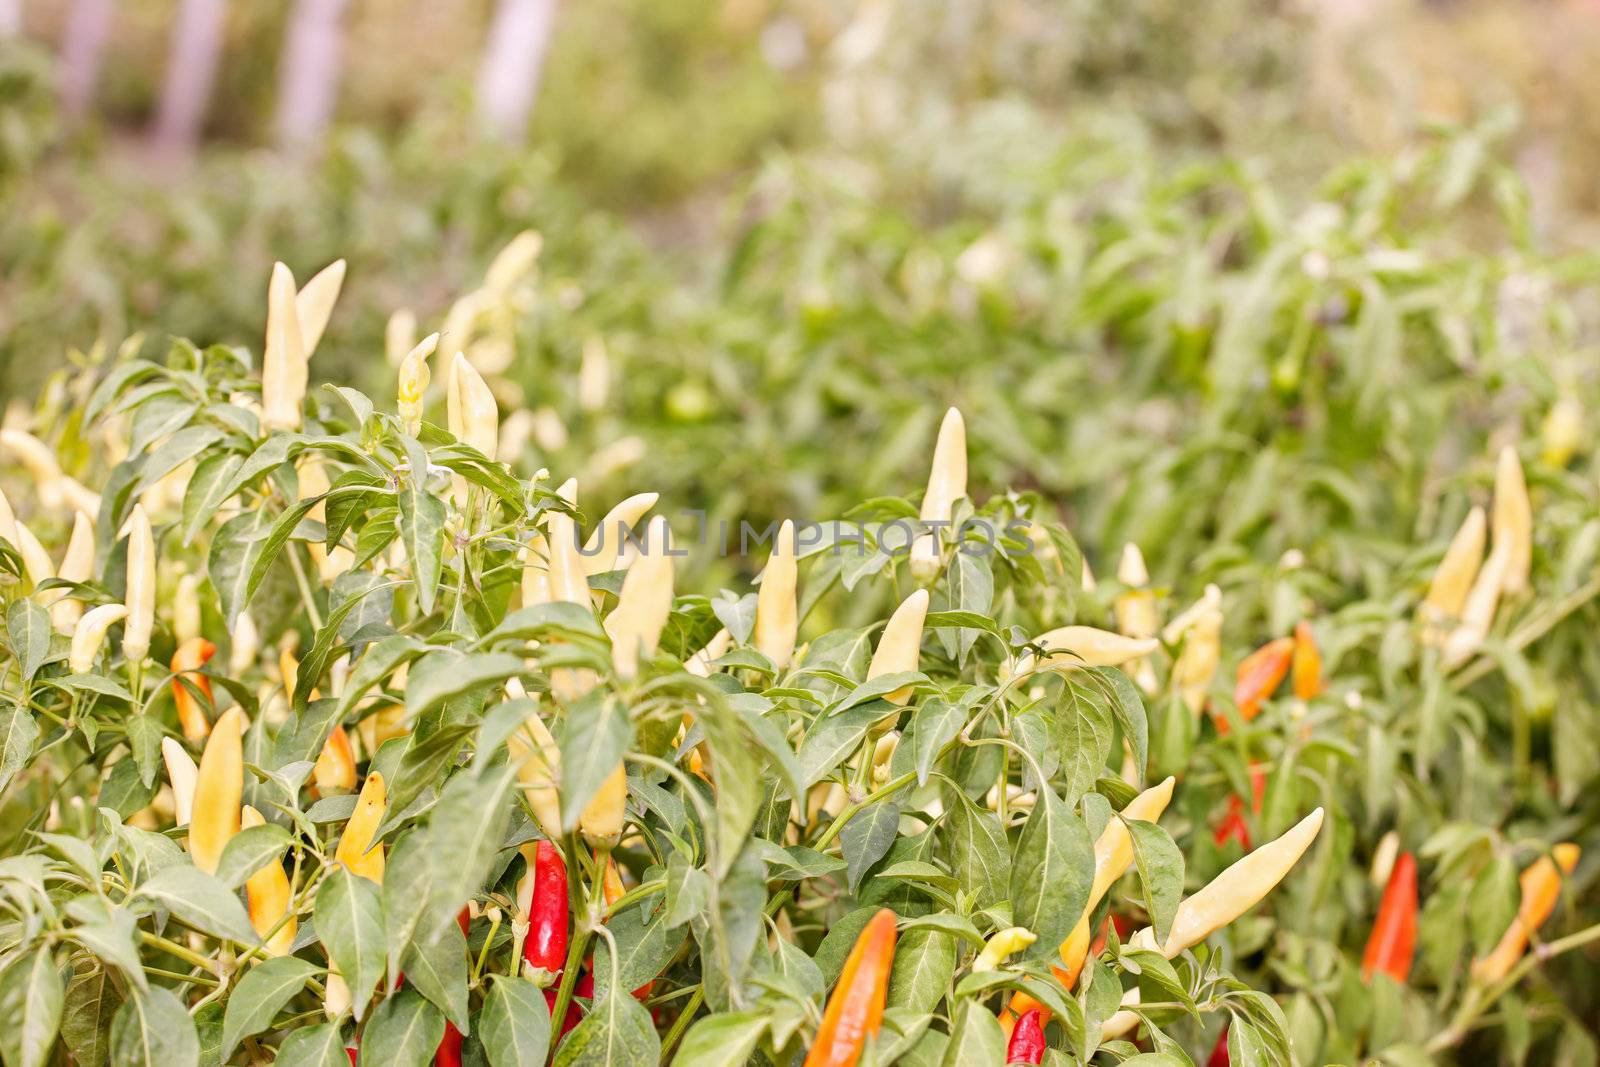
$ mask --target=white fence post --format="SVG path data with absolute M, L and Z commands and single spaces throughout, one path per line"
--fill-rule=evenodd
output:
M 481 61 L 476 90 L 476 104 L 480 125 L 494 136 L 511 141 L 522 140 L 537 91 L 556 13 L 556 0 L 499 0 Z
M 155 130 L 155 140 L 158 147 L 170 152 L 187 152 L 196 143 L 206 112 L 220 57 L 226 13 L 226 0 L 184 0 L 174 25 L 166 72 Z
M 280 146 L 292 152 L 303 151 L 319 141 L 331 119 L 335 107 L 341 74 L 342 20 L 348 0 L 298 0 L 289 23 L 284 54 L 281 60 L 276 125 Z

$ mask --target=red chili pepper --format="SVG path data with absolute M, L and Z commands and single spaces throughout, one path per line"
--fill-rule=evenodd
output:
M 572 998 L 569 1002 L 560 1030 L 560 1036 L 564 1037 L 581 1021 L 582 1015 L 577 1000 L 579 998 L 592 999 L 594 990 L 592 974 L 585 972 L 575 981 Z M 556 989 L 545 989 L 545 996 L 549 1011 L 554 1014 L 557 995 Z
M 552 976 L 559 975 L 565 964 L 568 947 L 569 900 L 566 869 L 560 853 L 550 841 L 539 841 L 537 845 L 532 896 L 529 914 L 529 928 L 523 951 L 524 961 Z
M 1016 1021 L 1007 1049 L 1006 1063 L 1036 1065 L 1041 1063 L 1046 1045 L 1039 1009 L 1029 1009 Z
M 1285 637 L 1270 641 L 1247 656 L 1237 668 L 1234 700 L 1242 719 L 1249 721 L 1259 714 L 1262 703 L 1273 695 L 1288 673 L 1295 645 L 1294 639 Z M 1219 735 L 1227 735 L 1229 728 L 1228 721 L 1222 714 L 1213 716 Z
M 1402 853 L 1397 858 L 1382 897 L 1378 913 L 1363 955 L 1362 978 L 1369 981 L 1375 972 L 1381 972 L 1402 983 L 1407 980 L 1413 961 L 1417 924 L 1418 901 L 1416 864 L 1412 853 Z
M 435 1056 L 435 1067 L 462 1067 L 462 1051 L 463 1038 L 461 1032 L 451 1023 L 446 1021 L 444 1034 Z
M 1227 813 L 1214 831 L 1214 843 L 1221 848 L 1231 840 L 1237 840 L 1244 851 L 1251 851 L 1252 842 L 1244 812 L 1243 802 L 1237 794 L 1229 796 Z M 1249 768 L 1252 795 L 1251 812 L 1259 816 L 1262 807 L 1266 782 L 1265 775 L 1254 763 Z
M 1213 1049 L 1211 1054 L 1207 1061 L 1207 1067 L 1231 1067 L 1231 1061 L 1228 1049 L 1228 1028 L 1225 1026 L 1220 1034 L 1217 1042 Z
M 358 1052 L 358 1048 L 354 1046 L 347 1046 L 345 1050 L 349 1058 L 352 1067 L 356 1067 Z

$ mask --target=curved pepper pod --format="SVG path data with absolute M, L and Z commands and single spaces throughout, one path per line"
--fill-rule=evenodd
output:
M 1322 657 L 1309 622 L 1302 620 L 1296 624 L 1293 638 L 1294 644 L 1291 662 L 1291 683 L 1294 696 L 1303 701 L 1309 701 L 1322 694 L 1326 688 L 1322 674 Z
M 156 560 L 152 526 L 141 504 L 136 504 L 129 519 L 126 555 L 126 582 L 124 604 L 127 609 L 122 648 L 125 659 L 131 664 L 141 663 L 148 654 L 154 624 L 156 585 Z
M 753 636 L 755 646 L 780 672 L 787 666 L 794 650 L 798 629 L 797 583 L 798 577 L 798 545 L 793 521 L 785 520 L 779 530 L 760 582 Z
M 1019 1016 L 1012 1030 L 1007 1047 L 1006 1064 L 1017 1064 L 1036 1065 L 1042 1062 L 1045 1044 L 1041 1012 L 1037 1009 L 1031 1009 Z
M 1148 588 L 1150 579 L 1143 555 L 1137 544 L 1129 542 L 1124 547 L 1117 571 L 1117 579 L 1126 587 L 1126 591 L 1118 595 L 1113 606 L 1118 630 L 1126 636 L 1138 638 L 1155 637 L 1160 627 L 1155 591 Z M 1154 694 L 1158 688 L 1152 660 L 1142 657 L 1129 664 L 1129 672 L 1144 693 Z
M 920 589 L 910 594 L 896 609 L 886 624 L 868 668 L 867 680 L 887 674 L 917 671 L 918 670 L 924 622 L 929 604 L 928 590 Z M 911 695 L 912 687 L 902 687 L 886 695 L 884 699 L 892 703 L 905 704 Z
M 431 376 L 428 365 L 428 359 L 437 348 L 440 334 L 434 333 L 410 348 L 400 360 L 397 378 L 397 411 L 407 433 L 414 436 L 419 432 L 424 410 L 424 402 Z
M 334 725 L 314 765 L 313 781 L 320 796 L 328 796 L 348 793 L 354 790 L 357 782 L 357 771 L 354 751 L 347 732 L 342 726 Z
M 620 761 L 579 815 L 579 829 L 586 842 L 593 848 L 609 850 L 620 840 L 625 821 L 627 795 L 627 783 L 624 763 Z
M 1026 928 L 1018 926 L 1013 926 L 1000 931 L 990 937 L 970 967 L 971 973 L 982 973 L 995 970 L 1011 956 L 1033 944 L 1038 936 Z
M 239 708 L 231 708 L 220 717 L 211 732 L 199 763 L 190 820 L 189 849 L 195 865 L 205 872 L 214 874 L 225 845 L 239 832 L 243 783 L 242 736 L 245 717 Z
M 174 703 L 185 738 L 192 742 L 202 740 L 210 733 L 211 727 L 202 708 L 185 682 L 192 684 L 202 693 L 208 702 L 213 698 L 209 679 L 198 672 L 215 654 L 217 646 L 204 638 L 196 637 L 185 641 L 178 646 L 170 662 L 170 668 L 174 676 L 172 682 Z
M 273 266 L 268 289 L 268 312 L 262 366 L 262 405 L 264 426 L 269 429 L 298 430 L 301 424 L 302 410 L 308 382 L 308 364 L 296 303 L 297 294 L 294 276 L 285 264 L 278 262 Z
M 1362 977 L 1369 982 L 1375 973 L 1384 973 L 1394 980 L 1403 983 L 1407 980 L 1413 962 L 1417 925 L 1418 900 L 1416 863 L 1412 853 L 1406 852 L 1397 857 L 1383 894 L 1377 916 L 1363 954 Z
M 1171 673 L 1170 683 L 1178 692 L 1191 713 L 1198 716 L 1204 709 L 1210 689 L 1220 665 L 1223 617 L 1220 590 L 1214 585 L 1209 585 L 1204 596 L 1163 630 L 1163 639 L 1170 645 L 1182 638 L 1183 645 Z
M 335 861 L 345 864 L 352 873 L 382 884 L 385 866 L 384 846 L 373 839 L 385 816 L 387 808 L 387 793 L 386 784 L 380 772 L 370 772 L 358 797 L 356 808 L 343 831 L 335 853 Z
M 499 418 L 497 405 L 488 385 L 462 352 L 457 351 L 451 361 L 446 392 L 448 429 L 457 440 L 478 450 L 492 462 L 496 459 L 499 436 Z M 468 483 L 463 475 L 453 475 L 453 485 L 458 506 L 465 506 Z
M 1480 648 L 1492 625 L 1511 560 L 1511 550 L 1502 542 L 1496 545 L 1476 577 L 1462 609 L 1459 624 L 1447 634 L 1443 643 L 1442 660 L 1446 668 L 1454 668 L 1466 662 Z
M 567 873 L 560 851 L 549 840 L 541 840 L 530 849 L 524 845 L 523 854 L 529 865 L 529 888 L 524 910 L 528 920 L 528 932 L 523 947 L 523 959 L 528 965 L 543 971 L 553 979 L 564 969 L 568 948 L 569 903 Z
M 1134 638 L 1089 626 L 1073 625 L 1050 630 L 1036 637 L 1033 642 L 1045 650 L 1044 659 L 1036 664 L 1033 653 L 1024 653 L 1011 673 L 1014 678 L 1038 670 L 1071 671 L 1087 667 L 1120 666 L 1156 652 L 1161 645 L 1156 638 Z
M 867 1040 L 878 1033 L 885 1005 L 889 975 L 892 968 L 897 930 L 897 917 L 891 909 L 882 909 L 873 916 L 856 940 L 825 1009 L 823 1019 L 813 1044 L 804 1062 L 804 1067 L 856 1067 Z
M 1133 988 L 1125 992 L 1121 1001 L 1121 1008 L 1102 1022 L 1100 1039 L 1102 1043 L 1120 1038 L 1132 1031 L 1142 1022 L 1142 1017 L 1135 1009 L 1141 1002 L 1141 994 L 1139 988 Z
M 1206 1062 L 1206 1067 L 1231 1067 L 1231 1056 L 1228 1050 L 1228 1027 L 1224 1026 L 1212 1051 Z
M 715 671 L 714 662 L 725 654 L 733 644 L 732 635 L 724 628 L 718 631 L 705 646 L 691 656 L 684 664 L 685 671 L 699 677 L 708 677 Z
M 1418 620 L 1422 628 L 1425 642 L 1436 643 L 1442 639 L 1445 627 L 1461 616 L 1467 597 L 1482 564 L 1486 539 L 1487 522 L 1483 508 L 1475 506 L 1471 509 L 1449 544 L 1431 579 L 1429 587 L 1418 612 Z
M 1238 918 L 1261 900 L 1282 881 L 1315 839 L 1324 821 L 1324 810 L 1319 807 L 1282 835 L 1244 856 L 1222 872 L 1206 886 L 1180 904 L 1165 944 L 1157 947 L 1153 929 L 1146 927 L 1134 935 L 1130 942 L 1136 948 L 1158 950 L 1168 958 L 1172 958 Z
M 1295 644 L 1293 638 L 1278 638 L 1258 648 L 1244 659 L 1237 668 L 1234 698 L 1240 717 L 1249 722 L 1258 715 L 1264 702 L 1274 695 L 1289 671 Z M 1219 734 L 1225 735 L 1229 729 L 1226 718 L 1220 715 L 1215 717 Z
M 633 528 L 655 505 L 659 499 L 659 493 L 648 492 L 632 495 L 619 502 L 601 519 L 584 544 L 582 555 L 584 572 L 590 576 L 601 574 L 616 568 L 625 541 Z
M 126 618 L 128 613 L 126 606 L 122 604 L 108 604 L 94 608 L 84 614 L 75 627 L 70 644 L 69 657 L 69 668 L 73 673 L 82 674 L 92 671 L 110 626 Z
M 191 819 L 194 794 L 198 776 L 198 769 L 193 759 L 180 743 L 171 737 L 162 737 L 162 755 L 172 793 L 176 827 L 188 826 Z
M 626 571 L 619 593 L 618 603 L 605 620 L 604 628 L 611 639 L 613 660 L 618 677 L 628 681 L 637 675 L 641 660 L 655 654 L 662 631 L 671 612 L 674 592 L 674 562 L 670 552 L 670 532 L 665 518 L 657 516 L 648 525 L 643 552 Z
M 296 318 L 300 327 L 303 357 L 308 361 L 314 353 L 323 334 L 341 290 L 347 267 L 345 259 L 338 259 L 321 270 L 301 287 L 295 297 Z
M 265 940 L 266 950 L 272 956 L 282 956 L 291 953 L 297 930 L 297 920 L 290 912 L 292 888 L 280 860 L 274 859 L 248 878 L 245 887 L 249 918 L 256 933 Z M 246 806 L 241 810 L 240 823 L 242 829 L 264 824 L 264 819 L 254 807 Z
M 1489 985 L 1504 979 L 1526 950 L 1531 933 L 1536 930 L 1549 918 L 1558 900 L 1564 876 L 1571 873 L 1580 858 L 1581 850 L 1578 845 L 1569 842 L 1556 845 L 1549 855 L 1542 856 L 1522 872 L 1520 879 L 1521 898 L 1518 913 L 1492 951 L 1487 955 L 1474 960 L 1470 972 L 1475 983 Z
M 1501 450 L 1497 458 L 1491 527 L 1496 550 L 1504 550 L 1507 554 L 1506 568 L 1502 577 L 1501 591 L 1508 595 L 1514 595 L 1528 589 L 1531 563 L 1533 517 L 1522 466 L 1515 448 L 1508 445 Z
M 91 579 L 95 552 L 94 521 L 82 511 L 76 511 L 73 528 L 56 577 L 68 581 L 81 583 Z M 65 589 L 50 606 L 52 623 L 57 633 L 70 634 L 83 613 L 83 603 Z
M 559 746 L 536 712 L 531 713 L 520 728 L 507 737 L 508 751 L 515 765 L 524 795 L 542 831 L 549 837 L 559 838 L 562 826 L 561 806 L 557 783 L 560 764 Z
M 920 508 L 919 517 L 922 522 L 947 524 L 951 521 L 955 501 L 967 494 L 967 446 L 964 420 L 959 411 L 953 407 L 948 409 L 941 424 L 932 459 L 927 487 Z M 913 542 L 910 553 L 910 563 L 913 575 L 920 581 L 926 581 L 938 573 L 942 559 L 942 537 L 938 528 L 919 535 Z

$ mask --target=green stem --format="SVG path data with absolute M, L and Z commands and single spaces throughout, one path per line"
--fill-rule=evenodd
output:
M 287 554 L 290 560 L 295 580 L 314 632 L 321 631 L 323 623 L 298 552 L 291 546 Z
M 1595 924 L 1562 938 L 1533 947 L 1502 980 L 1487 988 L 1475 985 L 1471 987 L 1448 1027 L 1430 1040 L 1426 1047 L 1428 1054 L 1435 1054 L 1459 1044 L 1467 1035 L 1478 1017 L 1508 991 L 1516 986 L 1532 970 L 1548 960 L 1564 953 L 1600 940 L 1600 924 Z
M 684 1010 L 680 1013 L 663 1039 L 661 1047 L 661 1063 L 667 1063 L 671 1053 L 687 1028 L 704 1000 L 704 986 L 697 988 Z
M 1600 576 L 1593 578 L 1550 606 L 1548 610 L 1530 620 L 1511 635 L 1507 642 L 1508 647 L 1515 651 L 1520 651 L 1538 640 L 1569 616 L 1600 595 Z M 1495 669 L 1499 661 L 1485 656 L 1481 656 L 1449 680 L 1451 688 L 1457 691 L 1463 690 Z
M 213 976 L 216 972 L 215 961 L 194 952 L 185 946 L 155 934 L 145 931 L 139 931 L 143 942 L 196 967 Z

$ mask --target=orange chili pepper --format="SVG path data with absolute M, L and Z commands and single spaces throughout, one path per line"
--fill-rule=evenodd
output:
M 1417 924 L 1418 901 L 1416 864 L 1413 855 L 1407 851 L 1397 858 L 1381 900 L 1379 911 L 1364 951 L 1362 969 L 1363 979 L 1369 981 L 1375 972 L 1381 972 L 1402 983 L 1407 980 L 1413 961 Z
M 1556 845 L 1550 855 L 1541 857 L 1522 872 L 1520 877 L 1521 899 L 1518 913 L 1495 947 L 1489 954 L 1474 961 L 1470 970 L 1474 981 L 1484 984 L 1492 984 L 1503 979 L 1525 952 L 1530 936 L 1552 913 L 1559 896 L 1564 876 L 1575 868 L 1581 853 L 1579 846 L 1570 842 Z
M 1259 714 L 1262 703 L 1273 695 L 1288 673 L 1295 645 L 1294 638 L 1278 638 L 1260 647 L 1245 658 L 1237 668 L 1234 699 L 1242 719 L 1249 721 Z M 1219 734 L 1226 735 L 1229 729 L 1227 719 L 1220 715 L 1213 715 Z
M 897 916 L 891 909 L 882 909 L 873 916 L 859 936 L 847 959 L 833 994 L 828 1001 L 821 1026 L 803 1067 L 856 1067 L 866 1042 L 879 1030 L 885 1005 L 888 981 L 894 957 L 897 928 Z
M 190 741 L 200 741 L 209 735 L 211 727 L 204 712 L 184 682 L 192 682 L 209 702 L 213 698 L 209 678 L 197 672 L 215 654 L 216 646 L 206 638 L 194 637 L 186 640 L 179 645 L 170 662 L 173 678 L 174 703 L 185 738 Z
M 1301 620 L 1296 626 L 1294 634 L 1291 673 L 1291 682 L 1294 695 L 1301 700 L 1310 700 L 1322 694 L 1326 688 L 1322 673 L 1322 658 L 1311 627 L 1307 621 Z

